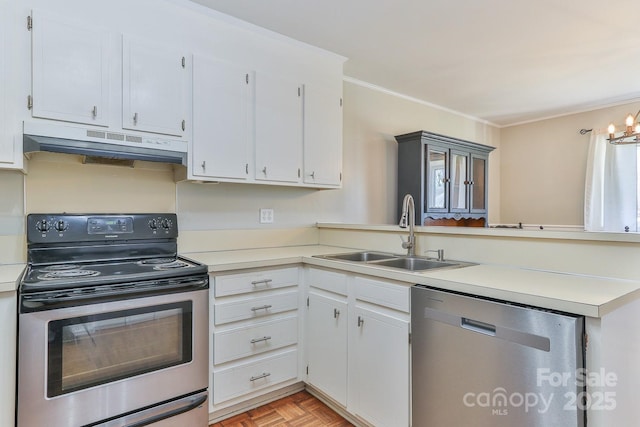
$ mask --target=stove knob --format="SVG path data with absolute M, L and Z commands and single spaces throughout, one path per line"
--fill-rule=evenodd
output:
M 45 232 L 49 231 L 51 227 L 50 223 L 45 219 L 42 219 L 36 223 L 36 228 L 38 231 Z
M 149 221 L 149 226 L 152 230 L 156 230 L 158 227 L 158 223 L 156 219 L 153 219 Z
M 61 232 L 66 230 L 68 228 L 68 224 L 64 221 L 62 220 L 60 220 L 56 222 L 54 227 L 57 231 Z
M 170 229 L 172 226 L 172 221 L 166 218 L 161 221 L 161 224 L 164 229 Z

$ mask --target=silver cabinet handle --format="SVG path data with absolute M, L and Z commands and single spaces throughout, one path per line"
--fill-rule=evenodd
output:
M 202 166 L 203 171 L 205 171 L 206 167 L 206 161 L 202 161 L 201 168 Z
M 183 119 L 181 125 L 182 131 L 185 131 L 186 127 L 186 121 L 184 120 Z
M 138 119 L 138 113 L 136 113 L 138 112 L 134 113 L 133 120 L 134 125 L 137 125 Z
M 263 372 L 263 373 L 257 376 L 252 376 L 250 379 L 252 382 L 260 379 L 265 378 L 271 375 L 271 374 L 267 372 Z
M 334 318 L 336 318 L 337 319 L 340 314 L 340 311 L 336 308 L 334 308 Z
M 270 279 L 262 279 L 264 280 L 260 280 L 252 281 L 251 283 L 254 287 L 260 284 L 270 285 L 269 284 L 274 280 Z
M 358 327 L 361 327 L 364 323 L 364 319 L 360 316 L 358 316 Z
M 256 307 L 252 307 L 250 310 L 254 312 L 261 310 L 267 310 L 273 306 L 271 305 L 267 305 L 269 304 L 261 306 Z
M 262 169 L 262 173 L 266 175 L 267 175 L 267 168 L 266 166 Z
M 310 175 L 311 178 L 314 179 L 315 179 L 315 171 L 312 171 L 312 173 Z
M 93 118 L 96 118 L 97 116 L 97 106 L 93 106 L 92 113 Z
M 252 344 L 254 344 L 259 342 L 271 340 L 273 338 L 270 336 L 265 336 L 261 338 L 251 339 L 250 342 Z

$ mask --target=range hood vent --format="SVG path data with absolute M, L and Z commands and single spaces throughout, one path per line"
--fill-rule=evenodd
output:
M 106 159 L 102 163 L 119 164 L 131 166 L 135 160 L 186 165 L 187 159 L 186 142 L 157 139 L 104 131 L 98 131 L 79 128 L 55 125 L 24 122 L 23 148 L 24 154 L 41 151 L 82 155 L 95 160 L 90 163 L 97 163 L 96 159 Z M 121 162 L 126 159 L 131 162 Z

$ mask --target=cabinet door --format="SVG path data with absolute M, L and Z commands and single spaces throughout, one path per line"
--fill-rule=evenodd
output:
M 330 84 L 304 84 L 304 182 L 310 184 L 339 186 L 341 182 L 342 162 L 342 79 Z
M 308 362 L 308 380 L 310 384 L 322 391 L 339 403 L 346 406 L 347 381 L 347 302 L 315 293 L 312 290 L 309 294 L 308 321 L 307 337 L 306 335 Z
M 471 179 L 469 183 L 470 195 L 470 203 L 471 213 L 487 213 L 487 157 L 475 154 L 471 154 L 470 159 L 470 173 Z
M 195 56 L 193 66 L 193 115 L 192 174 L 198 176 L 239 180 L 247 180 L 248 172 L 249 143 L 252 132 L 249 119 L 251 73 L 240 66 L 204 57 Z
M 354 361 L 350 366 L 355 370 L 355 413 L 377 427 L 400 427 L 409 425 L 409 322 L 365 307 L 357 306 L 355 310 L 356 319 L 353 320 L 354 336 L 354 351 L 350 353 Z
M 286 76 L 276 76 L 263 73 L 256 73 L 255 96 L 255 156 L 256 160 L 255 169 L 255 180 L 293 182 L 300 182 L 302 149 L 302 102 L 301 85 L 296 80 Z
M 450 212 L 458 212 L 460 213 L 469 212 L 468 184 L 469 182 L 468 176 L 469 164 L 469 154 L 467 153 L 454 150 L 450 150 L 450 161 L 451 161 L 449 178 L 450 188 Z
M 425 159 L 425 174 L 424 178 L 427 195 L 425 199 L 426 206 L 424 207 L 426 212 L 448 212 L 449 208 L 449 151 L 448 149 L 428 144 Z
M 13 163 L 16 155 L 14 151 L 14 145 L 10 133 L 8 130 L 6 112 L 6 96 L 0 96 L 0 168 L 7 167 Z M 0 93 L 5 94 L 6 92 L 6 75 L 5 68 L 6 54 L 7 50 L 5 46 L 5 28 L 8 26 L 4 24 L 6 20 L 4 16 L 0 16 Z
M 123 36 L 123 128 L 142 131 L 179 136 L 185 135 L 187 123 L 186 123 L 190 97 L 190 85 L 189 72 L 187 68 L 190 58 L 183 52 L 163 45 Z
M 32 33 L 32 116 L 72 122 L 106 126 L 108 118 L 109 66 L 109 40 L 108 33 L 98 30 L 93 27 L 70 23 L 63 19 L 40 11 L 34 11 L 32 15 L 33 20 Z

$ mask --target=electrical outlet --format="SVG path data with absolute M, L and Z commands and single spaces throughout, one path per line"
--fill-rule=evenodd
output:
M 259 222 L 264 224 L 269 223 L 273 223 L 274 221 L 274 209 L 261 208 L 260 211 L 260 215 Z

